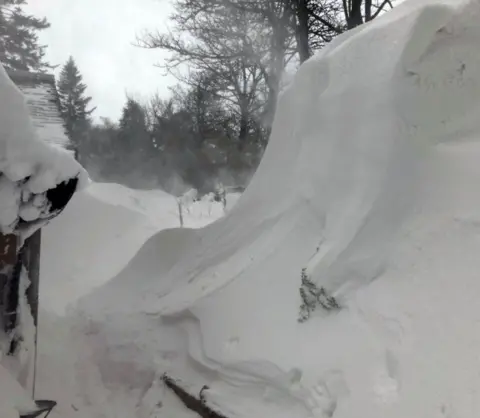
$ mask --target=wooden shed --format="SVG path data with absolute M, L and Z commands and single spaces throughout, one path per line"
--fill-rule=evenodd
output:
M 18 323 L 19 304 L 21 295 L 20 280 L 22 268 L 26 269 L 30 283 L 27 292 L 27 298 L 36 328 L 38 323 L 38 306 L 40 267 L 41 230 L 37 230 L 33 235 L 28 238 L 22 246 L 16 234 L 4 235 L 0 234 L 0 325 L 8 338 L 8 346 L 1 348 L 10 355 L 15 355 L 22 342 L 22 335 L 17 331 Z M 60 111 L 58 94 L 56 88 L 54 76 L 49 74 L 39 74 L 22 71 L 11 71 L 7 73 L 11 79 L 23 93 L 33 124 L 40 139 L 54 146 L 71 150 L 71 144 L 64 128 L 63 122 Z M 26 387 L 32 384 L 31 378 L 25 377 L 25 381 L 19 383 Z

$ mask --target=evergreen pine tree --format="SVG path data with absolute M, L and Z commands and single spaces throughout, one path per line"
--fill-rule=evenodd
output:
M 40 45 L 38 39 L 38 31 L 47 29 L 50 25 L 45 18 L 38 18 L 28 14 L 21 8 L 27 4 L 26 0 L 4 0 L 0 2 L 0 61 L 6 69 L 15 70 L 21 70 L 37 72 L 42 72 L 52 67 L 47 64 L 44 59 L 45 55 L 45 46 Z
M 117 167 L 128 167 L 125 174 L 123 181 L 128 181 L 128 185 L 135 188 L 140 187 L 145 181 L 149 181 L 157 176 L 158 162 L 155 158 L 159 151 L 155 147 L 154 142 L 149 127 L 146 108 L 133 98 L 127 97 L 127 101 L 122 111 L 115 146 L 115 162 Z
M 132 98 L 129 97 L 122 111 L 122 115 L 119 124 L 119 146 L 123 149 L 125 153 L 130 154 L 130 157 L 137 157 L 141 158 L 147 156 L 150 149 L 153 145 L 150 133 L 148 127 L 146 110 L 142 105 Z
M 62 69 L 57 86 L 60 102 L 60 107 L 65 126 L 67 133 L 73 144 L 74 149 L 78 153 L 84 140 L 90 125 L 90 115 L 96 108 L 88 109 L 88 106 L 93 98 L 86 96 L 85 92 L 87 87 L 75 63 L 73 57 L 70 57 Z

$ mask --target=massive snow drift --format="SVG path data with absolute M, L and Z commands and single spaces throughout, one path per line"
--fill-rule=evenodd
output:
M 236 207 L 225 218 L 200 231 L 170 230 L 153 237 L 119 276 L 84 299 L 79 307 L 91 320 L 88 339 L 94 352 L 89 359 L 98 365 L 102 379 L 130 417 L 135 407 L 139 416 L 172 416 L 176 412 L 160 407 L 162 394 L 156 382 L 163 371 L 181 379 L 192 393 L 207 384 L 206 401 L 229 417 L 290 417 L 381 418 L 475 416 L 480 409 L 479 338 L 480 310 L 478 299 L 480 196 L 480 118 L 480 53 L 480 4 L 477 0 L 409 1 L 373 22 L 342 35 L 302 67 L 280 100 L 270 144 L 257 174 Z M 298 323 L 300 277 L 302 269 L 340 303 L 340 312 L 317 311 L 305 324 Z

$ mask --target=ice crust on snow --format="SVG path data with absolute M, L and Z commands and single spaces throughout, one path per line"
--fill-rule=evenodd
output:
M 83 357 L 83 364 L 96 364 L 100 381 L 109 391 L 109 397 L 127 417 L 175 416 L 174 406 L 152 410 L 159 376 L 166 371 L 186 383 L 193 394 L 207 383 L 206 400 L 229 417 L 380 418 L 477 416 L 480 406 L 478 277 L 480 244 L 480 165 L 480 55 L 477 50 L 480 39 L 480 3 L 476 0 L 407 0 L 383 17 L 340 36 L 301 67 L 280 98 L 271 139 L 262 162 L 249 187 L 229 215 L 201 230 L 166 230 L 152 237 L 117 277 L 81 300 L 76 315 L 84 315 L 88 333 L 85 340 L 92 351 Z M 337 298 L 342 308 L 336 315 L 319 311 L 305 324 L 298 324 L 300 274 L 303 267 L 319 286 L 323 286 Z
M 47 201 L 41 197 L 43 193 L 61 183 L 73 178 L 79 178 L 79 189 L 88 183 L 88 176 L 81 166 L 75 161 L 70 152 L 59 147 L 47 144 L 39 139 L 29 115 L 28 108 L 24 97 L 21 92 L 9 78 L 4 68 L 0 64 L 0 194 L 1 198 L 0 211 L 0 232 L 5 233 L 10 233 L 16 228 L 20 218 L 30 223 L 39 221 L 39 227 L 42 220 L 49 217 Z

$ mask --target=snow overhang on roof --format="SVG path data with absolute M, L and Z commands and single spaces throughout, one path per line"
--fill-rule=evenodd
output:
M 72 151 L 64 148 L 68 145 L 56 99 L 56 91 L 53 77 L 44 75 L 36 75 L 25 73 L 14 73 L 9 76 L 0 63 L 0 222 L 0 232 L 4 234 L 16 233 L 24 239 L 59 213 L 69 201 L 72 193 L 89 183 L 88 174 L 75 159 Z
M 58 97 L 54 76 L 50 74 L 37 73 L 33 73 L 26 71 L 8 71 L 8 75 L 21 91 L 25 98 L 33 124 L 40 139 L 46 143 L 67 149 L 71 149 L 71 143 L 66 133 L 60 113 Z

